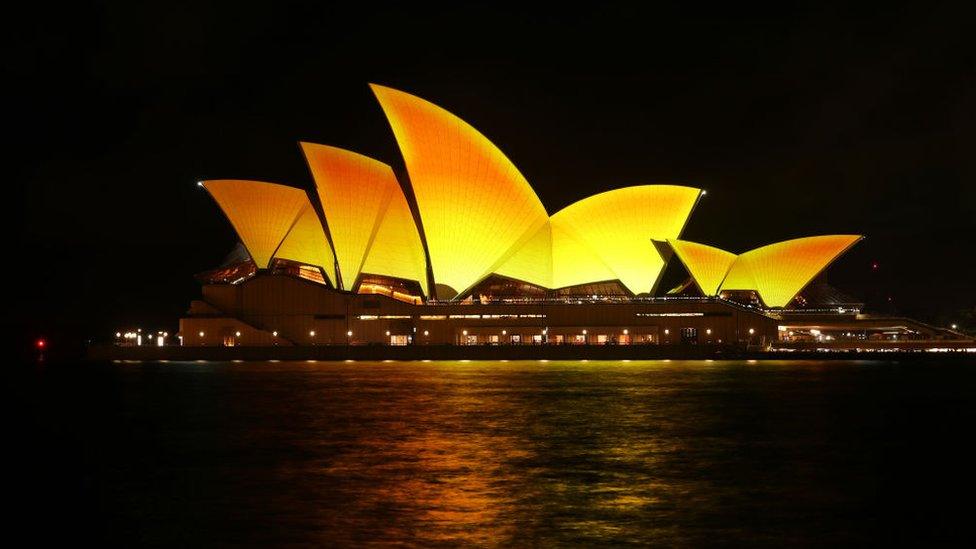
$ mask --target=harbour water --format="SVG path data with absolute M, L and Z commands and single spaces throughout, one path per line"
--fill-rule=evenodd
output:
M 454 544 L 537 546 L 624 544 L 851 545 L 949 541 L 967 533 L 974 458 L 970 445 L 976 414 L 976 363 L 930 362 L 681 361 L 549 362 L 190 362 L 87 363 L 31 368 L 15 381 L 16 435 L 22 436 L 14 484 L 28 516 L 48 526 L 34 529 L 34 539 L 97 540 L 110 545 L 350 545 L 397 540 L 411 546 Z

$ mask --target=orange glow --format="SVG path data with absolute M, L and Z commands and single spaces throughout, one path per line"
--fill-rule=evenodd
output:
M 633 294 L 650 293 L 655 289 L 666 262 L 653 247 L 652 240 L 674 239 L 679 237 L 702 191 L 696 188 L 671 185 L 642 185 L 622 188 L 588 197 L 565 208 L 552 216 L 553 232 L 553 254 L 561 259 L 554 261 L 554 283 L 561 288 L 567 280 L 577 284 L 618 278 Z M 613 274 L 607 278 L 607 271 Z
M 223 211 L 258 268 L 268 268 L 274 256 L 321 267 L 331 276 L 332 272 L 332 252 L 324 233 L 305 192 L 300 189 L 278 184 L 243 180 L 211 180 L 200 183 L 215 200 Z
M 839 256 L 864 237 L 857 235 L 827 235 L 802 238 L 771 244 L 739 255 L 721 285 L 720 291 L 729 290 L 757 290 L 768 307 L 784 307 L 814 278 Z
M 461 293 L 498 268 L 525 243 L 531 240 L 547 222 L 546 210 L 526 180 L 507 157 L 483 135 L 470 125 L 442 108 L 412 95 L 379 85 L 370 85 L 388 119 L 403 157 L 420 213 L 435 281 Z M 542 250 L 539 261 L 545 262 L 548 255 Z
M 275 253 L 274 257 L 293 261 L 323 268 L 334 288 L 336 282 L 332 252 L 319 219 L 312 206 L 309 202 L 301 212 L 290 230 Z M 317 269 L 302 266 L 302 272 L 315 272 L 311 279 L 322 282 L 321 277 Z
M 400 186 L 391 168 L 386 164 L 353 152 L 329 146 L 310 143 L 300 143 L 313 176 L 332 239 L 345 289 L 352 289 L 362 273 L 380 274 L 417 281 L 427 292 L 426 262 L 419 234 Z
M 721 284 L 736 258 L 735 254 L 710 246 L 688 241 L 669 239 L 668 243 L 687 270 L 704 295 L 711 296 L 717 295 Z
M 680 236 L 703 190 L 677 185 L 641 185 L 617 189 L 584 198 L 549 216 L 526 179 L 497 147 L 468 123 L 430 102 L 398 90 L 370 84 L 390 124 L 409 175 L 409 181 L 386 164 L 356 153 L 325 145 L 301 143 L 323 209 L 319 212 L 304 190 L 283 185 L 243 180 L 216 180 L 201 182 L 224 212 L 258 269 L 301 266 L 297 276 L 320 281 L 319 267 L 333 286 L 362 293 L 378 293 L 412 303 L 433 292 L 429 285 L 430 267 L 440 297 L 479 299 L 469 294 L 472 287 L 493 273 L 550 290 L 613 281 L 608 290 L 593 286 L 595 292 L 619 293 L 620 284 L 635 296 L 654 293 L 667 261 L 655 246 L 666 240 L 704 295 L 719 295 L 723 290 L 757 292 L 767 307 L 783 307 L 834 260 L 863 237 L 856 235 L 816 236 L 772 244 L 738 255 L 702 244 L 680 240 Z M 412 192 L 417 204 L 406 202 Z M 249 277 L 255 268 L 247 262 Z
M 238 235 L 259 268 L 267 268 L 274 253 L 308 202 L 305 192 L 299 189 L 282 185 L 262 182 L 239 180 L 213 180 L 203 182 L 203 186 L 217 202 L 235 229 Z

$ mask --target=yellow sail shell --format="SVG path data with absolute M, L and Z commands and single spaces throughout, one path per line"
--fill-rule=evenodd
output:
M 668 243 L 700 289 L 703 295 L 710 296 L 718 295 L 721 284 L 737 257 L 736 254 L 707 245 L 683 240 L 669 239 Z
M 449 112 L 429 102 L 409 94 L 379 85 L 370 85 L 388 119 L 404 160 L 421 219 L 435 281 L 461 293 L 498 268 L 527 242 L 531 241 L 548 220 L 547 212 L 526 180 L 509 159 L 493 144 L 473 127 Z M 536 258 L 539 263 L 539 272 L 544 272 L 548 254 L 540 249 Z
M 772 244 L 746 252 L 738 256 L 721 285 L 720 290 L 756 290 L 768 307 L 785 307 L 811 281 L 838 257 L 864 237 L 860 235 L 825 235 L 794 239 Z
M 296 188 L 278 184 L 244 180 L 211 180 L 200 183 L 216 201 L 234 228 L 246 249 L 259 268 L 268 268 L 274 256 L 324 268 L 331 284 L 335 283 L 331 248 L 305 191 Z
M 314 180 L 335 251 L 344 289 L 352 289 L 361 274 L 367 273 L 398 277 L 419 282 L 427 294 L 426 260 L 419 234 L 403 192 L 390 166 L 366 156 L 335 147 L 310 143 L 300 143 Z
M 679 237 L 701 193 L 700 189 L 673 185 L 642 185 L 622 188 L 594 195 L 570 205 L 552 216 L 553 228 L 558 227 L 559 240 L 554 229 L 554 256 L 558 252 L 560 260 L 554 262 L 554 279 L 575 284 L 599 281 L 592 277 L 603 276 L 600 280 L 617 279 L 634 294 L 651 293 L 656 286 L 666 262 L 653 246 L 652 240 L 675 239 Z

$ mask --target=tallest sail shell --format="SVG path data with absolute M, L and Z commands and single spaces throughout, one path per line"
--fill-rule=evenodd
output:
M 464 121 L 434 104 L 404 92 L 377 85 L 370 85 L 389 121 L 403 157 L 420 215 L 435 282 L 448 286 L 455 292 L 463 292 L 494 271 L 543 228 L 548 220 L 547 212 L 528 182 L 509 159 L 483 135 Z M 541 273 L 545 271 L 551 252 L 546 246 L 539 246 L 536 253 Z M 521 258 L 531 264 L 534 258 Z

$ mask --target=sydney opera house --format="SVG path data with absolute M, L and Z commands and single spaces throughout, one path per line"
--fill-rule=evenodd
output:
M 491 141 L 466 122 L 430 102 L 393 88 L 370 86 L 389 122 L 401 154 L 391 165 L 338 147 L 301 142 L 315 189 L 244 180 L 211 180 L 198 183 L 211 195 L 239 237 L 240 245 L 220 267 L 198 275 L 203 293 L 181 321 L 180 336 L 183 346 L 458 345 L 723 345 L 757 349 L 777 347 L 875 345 L 953 337 L 946 331 L 902 318 L 863 314 L 861 303 L 825 283 L 821 274 L 863 237 L 855 234 L 818 235 L 768 244 L 738 254 L 682 238 L 682 232 L 705 191 L 675 184 L 630 186 L 590 196 L 551 215 L 518 169 Z M 686 275 L 686 281 L 672 288 L 659 287 L 667 265 Z

